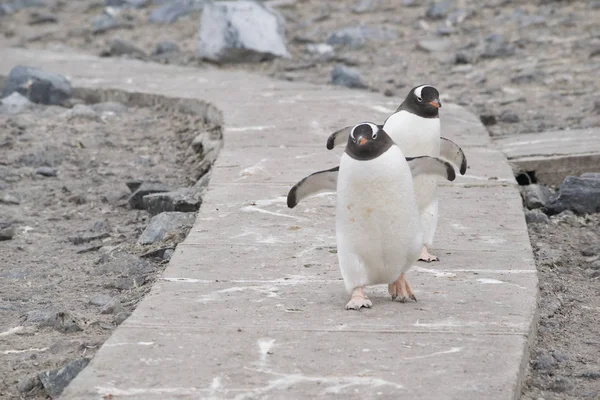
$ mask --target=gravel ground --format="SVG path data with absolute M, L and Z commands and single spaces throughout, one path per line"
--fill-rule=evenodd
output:
M 328 2 L 313 0 L 270 1 L 284 15 L 290 58 L 256 64 L 220 65 L 203 61 L 195 55 L 201 10 L 192 10 L 171 24 L 155 24 L 147 20 L 157 6 L 152 5 L 138 9 L 105 9 L 102 1 L 46 1 L 47 7 L 25 9 L 0 17 L 0 45 L 84 52 L 111 57 L 131 57 L 154 62 L 188 65 L 203 68 L 241 68 L 281 79 L 331 84 L 334 67 L 343 66 L 355 71 L 357 85 L 401 101 L 409 88 L 427 82 L 439 88 L 443 99 L 464 105 L 482 118 L 492 136 L 600 126 L 600 62 L 600 1 L 489 1 L 484 5 L 474 0 L 441 1 L 452 6 L 431 8 L 430 3 L 411 0 L 360 0 Z M 133 242 L 148 215 L 125 208 L 107 199 L 131 174 L 124 174 L 118 163 L 90 165 L 95 172 L 73 177 L 58 186 L 55 178 L 37 178 L 31 165 L 16 185 L 34 194 L 35 200 L 10 207 L 26 207 L 33 212 L 24 226 L 38 229 L 21 229 L 10 243 L 11 264 L 17 254 L 36 254 L 36 263 L 9 271 L 10 279 L 18 280 L 20 271 L 28 268 L 40 278 L 14 295 L 13 309 L 0 308 L 0 312 L 14 317 L 53 304 L 57 286 L 71 298 L 57 307 L 74 315 L 80 313 L 97 334 L 78 340 L 75 332 L 68 340 L 77 344 L 57 345 L 64 335 L 53 331 L 44 342 L 22 342 L 22 347 L 51 349 L 8 355 L 7 377 L 0 388 L 14 394 L 16 381 L 35 371 L 53 368 L 69 360 L 90 355 L 115 327 L 114 314 L 100 314 L 99 307 L 89 305 L 89 293 L 96 291 L 120 298 L 128 311 L 137 298 L 103 287 L 107 282 L 86 273 L 98 259 L 98 253 L 86 253 L 73 257 L 74 252 L 92 244 L 75 246 L 67 241 L 75 227 L 90 228 L 98 221 L 107 221 L 125 244 Z M 540 323 L 522 399 L 600 399 L 598 272 L 598 214 L 579 218 L 567 212 L 528 226 L 540 274 Z M 161 114 L 148 114 L 148 110 L 138 110 L 124 117 L 148 144 L 166 159 L 132 158 L 131 152 L 123 155 L 129 166 L 147 162 L 155 169 L 167 168 L 155 176 L 182 185 L 166 171 L 179 161 L 168 160 L 169 145 L 141 134 L 144 114 L 151 121 Z M 47 138 L 46 123 L 50 124 L 54 145 L 75 155 L 80 152 L 75 137 L 102 132 L 96 123 L 55 122 L 44 117 L 39 133 Z M 334 43 L 344 28 L 365 27 L 343 45 Z M 110 135 L 111 153 L 122 150 L 121 146 L 138 147 L 118 135 Z M 105 11 L 114 16 L 111 30 L 93 32 L 107 19 Z M 35 338 L 35 327 L 10 337 L 20 340 Z M 38 234 L 50 244 L 40 249 L 31 245 Z M 63 161 L 58 179 L 67 179 L 69 161 Z M 115 183 L 103 190 L 94 178 Z M 65 272 L 55 273 L 51 265 L 65 265 Z M 81 195 L 87 200 L 81 205 L 71 201 Z M 8 129 L 20 129 L 5 118 Z M 48 361 L 41 362 L 45 354 L 54 354 Z M 98 173 L 113 170 L 114 176 Z

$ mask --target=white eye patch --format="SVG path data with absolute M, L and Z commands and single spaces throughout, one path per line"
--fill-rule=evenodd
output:
M 430 87 L 430 85 L 423 85 L 414 89 L 414 93 L 415 95 L 418 99 L 422 99 L 422 90 L 426 87 Z

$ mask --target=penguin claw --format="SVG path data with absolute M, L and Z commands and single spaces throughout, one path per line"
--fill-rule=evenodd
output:
M 354 289 L 352 293 L 350 301 L 345 306 L 346 310 L 360 310 L 362 307 L 367 308 L 372 308 L 372 303 L 364 293 L 364 288 L 360 287 Z
M 415 296 L 411 286 L 407 281 L 405 273 L 402 273 L 398 279 L 393 283 L 388 285 L 388 290 L 392 298 L 392 301 L 398 299 L 399 302 L 404 303 L 408 302 L 409 300 L 413 300 L 417 302 L 416 296 Z

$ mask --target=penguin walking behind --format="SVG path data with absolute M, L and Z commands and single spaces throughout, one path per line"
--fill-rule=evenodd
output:
M 387 284 L 392 300 L 399 298 L 404 302 L 410 298 L 416 301 L 416 297 L 404 274 L 419 257 L 423 245 L 424 233 L 414 190 L 413 177 L 428 176 L 440 176 L 451 181 L 455 179 L 455 171 L 451 164 L 438 158 L 427 156 L 407 158 L 386 132 L 381 125 L 366 122 L 357 125 L 350 130 L 345 151 L 341 158 L 339 168 L 317 172 L 302 180 L 291 189 L 288 195 L 288 206 L 297 204 L 297 198 L 307 191 L 307 187 L 319 181 L 322 187 L 335 181 L 337 193 L 336 216 L 336 235 L 338 260 L 343 280 L 351 298 L 345 308 L 358 310 L 363 307 L 370 308 L 373 304 L 365 294 L 365 285 Z
M 459 164 L 462 176 L 466 172 L 467 164 L 462 150 L 458 151 L 455 144 L 446 138 L 441 137 L 441 128 L 439 112 L 441 106 L 438 89 L 429 85 L 421 85 L 412 89 L 397 110 L 384 123 L 383 127 L 395 143 L 399 146 L 406 157 L 415 157 L 425 155 L 435 157 L 440 157 Z M 438 257 L 430 253 L 438 220 L 437 176 L 422 175 L 414 179 L 415 192 L 418 202 L 420 214 L 424 230 L 424 244 L 419 259 L 426 262 L 439 261 Z M 331 150 L 338 145 L 344 144 L 352 127 L 346 127 L 333 133 L 328 139 L 327 148 Z

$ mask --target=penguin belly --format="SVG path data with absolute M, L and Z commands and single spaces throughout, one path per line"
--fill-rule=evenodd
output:
M 439 118 L 424 118 L 406 111 L 401 111 L 389 117 L 384 126 L 384 129 L 401 149 L 405 157 L 416 157 L 426 155 L 434 157 L 440 157 L 440 145 L 441 127 Z M 422 175 L 413 178 L 414 190 L 424 231 L 425 238 L 424 242 L 429 246 L 432 244 L 438 220 L 438 207 L 437 194 L 438 178 L 434 176 Z
M 345 154 L 341 158 L 337 187 L 336 232 L 340 269 L 347 289 L 350 293 L 354 288 L 371 285 L 392 283 L 418 259 L 423 243 L 423 235 L 416 201 L 413 190 L 412 175 L 401 151 L 397 146 L 393 146 L 377 158 L 367 161 L 358 161 Z

